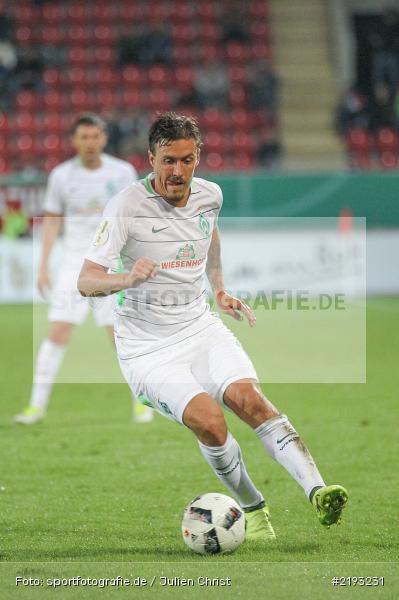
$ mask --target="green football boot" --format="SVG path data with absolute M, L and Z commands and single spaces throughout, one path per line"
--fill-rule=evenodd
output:
M 311 501 L 318 515 L 319 520 L 321 524 L 327 527 L 334 524 L 339 524 L 341 520 L 341 514 L 347 503 L 348 499 L 348 494 L 345 488 L 339 485 L 329 485 L 331 486 L 322 487 L 316 490 L 313 495 Z
M 28 425 L 32 425 L 37 423 L 41 421 L 45 418 L 45 410 L 29 406 L 22 412 L 22 413 L 18 414 L 14 417 L 14 421 L 19 424 Z
M 275 540 L 276 536 L 270 521 L 270 514 L 268 509 L 266 506 L 250 512 L 245 513 L 247 527 L 246 528 L 246 539 L 250 541 L 264 541 L 269 542 Z

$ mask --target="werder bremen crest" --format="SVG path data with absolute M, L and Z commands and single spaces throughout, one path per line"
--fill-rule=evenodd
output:
M 209 235 L 210 229 L 210 224 L 207 218 L 201 213 L 200 212 L 199 219 L 199 226 L 203 233 L 207 236 Z
M 185 244 L 187 245 L 180 247 L 177 253 L 176 258 L 177 259 L 194 259 L 195 257 L 195 253 L 194 246 L 191 244 Z

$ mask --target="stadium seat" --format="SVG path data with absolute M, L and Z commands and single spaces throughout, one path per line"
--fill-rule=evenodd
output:
M 398 151 L 399 147 L 399 138 L 398 134 L 394 129 L 385 127 L 378 130 L 376 134 L 376 147 L 379 152 L 389 151 L 394 153 Z
M 15 120 L 14 127 L 17 134 L 24 134 L 22 133 L 33 135 L 36 131 L 36 124 L 32 113 L 30 112 L 25 111 L 17 113 Z
M 65 7 L 64 3 L 60 3 L 46 2 L 41 8 L 41 16 L 44 23 L 51 25 L 58 25 L 63 22 L 66 15 Z
M 247 100 L 245 87 L 241 85 L 235 85 L 230 87 L 228 95 L 230 104 L 233 109 L 244 109 L 247 104 Z
M 251 154 L 241 153 L 237 153 L 239 154 L 234 155 L 232 159 L 232 164 L 234 168 L 234 169 L 241 170 L 245 170 L 252 169 L 255 165 L 255 163 L 252 155 Z
M 224 145 L 224 141 L 221 131 L 208 131 L 205 136 L 204 141 L 204 146 L 208 152 L 223 153 L 225 144 Z
M 225 114 L 222 110 L 215 108 L 209 108 L 204 111 L 202 117 L 202 121 L 203 125 L 206 130 L 223 130 L 226 125 L 226 119 Z
M 225 169 L 227 165 L 224 156 L 221 154 L 216 152 L 212 152 L 205 155 L 205 166 L 211 170 L 221 170 Z
M 130 65 L 123 68 L 122 73 L 122 77 L 124 82 L 128 83 L 130 85 L 134 84 L 135 86 L 142 87 L 147 84 L 147 78 L 145 70 L 132 65 Z
M 18 109 L 29 110 L 31 111 L 38 107 L 38 97 L 33 91 L 29 91 L 25 91 L 19 92 L 16 98 L 16 105 Z
M 243 64 L 247 62 L 250 55 L 250 51 L 249 47 L 245 44 L 237 42 L 230 42 L 226 45 L 225 52 L 226 58 L 229 62 L 234 64 L 239 63 Z
M 254 143 L 253 139 L 249 133 L 245 131 L 236 131 L 232 134 L 231 143 L 231 147 L 235 153 L 239 153 L 250 154 L 254 149 Z
M 373 140 L 371 134 L 367 130 L 360 128 L 353 128 L 348 131 L 346 135 L 346 139 L 349 149 L 353 151 L 360 151 L 367 152 L 371 150 L 373 146 Z
M 175 43 L 179 43 L 184 45 L 188 45 L 193 44 L 196 39 L 197 35 L 197 30 L 190 24 L 186 24 L 182 25 L 175 24 L 177 25 L 173 25 L 171 33 L 173 39 Z
M 399 164 L 399 158 L 397 153 L 392 151 L 386 150 L 379 155 L 378 160 L 379 166 L 383 169 L 394 169 L 398 168 Z
M 148 80 L 151 85 L 155 85 L 157 86 L 171 84 L 173 81 L 172 75 L 172 71 L 160 65 L 150 67 L 148 71 Z
M 80 4 L 76 2 L 69 4 L 67 2 L 66 9 L 66 16 L 73 24 L 82 25 L 85 23 L 88 17 L 86 7 L 84 4 Z
M 246 129 L 252 127 L 252 120 L 251 116 L 246 109 L 242 108 L 238 108 L 231 111 L 230 116 L 230 122 L 232 127 L 236 129 Z
M 43 75 L 43 80 L 47 87 L 53 87 L 51 88 L 57 87 L 60 85 L 61 81 L 60 70 L 55 68 L 48 68 L 44 70 Z
M 213 2 L 207 1 L 204 2 L 199 2 L 197 5 L 196 14 L 198 18 L 208 22 L 215 21 L 217 16 L 218 10 L 218 4 Z
M 5 113 L 1 112 L 0 113 L 0 134 L 5 135 L 8 131 L 8 118 Z
M 61 146 L 61 137 L 54 133 L 51 133 L 45 136 L 44 135 L 43 143 L 43 147 L 45 151 L 46 154 L 51 153 L 51 154 L 60 152 Z
M 31 42 L 33 38 L 32 29 L 29 25 L 22 25 L 18 27 L 17 27 L 15 31 L 15 40 L 17 44 L 21 44 L 22 45 Z
M 355 151 L 350 153 L 349 157 L 350 161 L 350 165 L 352 169 L 359 169 L 363 170 L 363 169 L 367 170 L 373 168 L 373 163 L 371 155 L 367 152 L 361 151 Z

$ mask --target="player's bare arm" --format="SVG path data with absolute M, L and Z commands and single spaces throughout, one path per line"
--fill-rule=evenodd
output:
M 82 296 L 88 296 L 93 297 L 106 296 L 128 288 L 136 287 L 142 282 L 149 278 L 154 278 L 156 274 L 156 264 L 153 260 L 143 257 L 136 261 L 129 274 L 115 274 L 107 273 L 108 269 L 87 259 L 84 262 L 78 280 L 78 289 Z
M 46 292 L 51 288 L 48 265 L 51 252 L 55 242 L 60 233 L 62 222 L 62 215 L 47 212 L 44 219 L 41 258 L 37 283 L 38 290 L 42 296 L 46 296 Z
M 245 315 L 250 326 L 255 325 L 256 319 L 250 307 L 241 300 L 232 296 L 225 291 L 224 284 L 221 260 L 221 253 L 220 234 L 218 228 L 215 227 L 208 253 L 206 272 L 214 293 L 215 299 L 219 308 L 224 312 L 239 321 L 243 320 L 243 314 Z

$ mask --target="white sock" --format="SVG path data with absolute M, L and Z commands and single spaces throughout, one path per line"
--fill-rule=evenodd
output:
M 66 346 L 61 346 L 54 343 L 46 338 L 42 343 L 39 350 L 36 361 L 32 390 L 30 402 L 30 406 L 45 411 L 48 405 L 51 392 L 54 383 L 63 359 L 66 350 Z
M 245 509 L 251 508 L 264 503 L 264 499 L 262 495 L 255 487 L 248 475 L 242 458 L 240 448 L 236 441 L 229 432 L 224 446 L 210 447 L 199 442 L 200 449 L 205 459 L 211 467 L 219 479 L 229 490 L 236 498 L 241 507 Z
M 316 487 L 323 487 L 325 484 L 309 452 L 297 433 L 288 420 L 287 416 L 283 415 L 278 416 L 268 420 L 254 430 L 260 439 L 268 453 L 272 456 L 272 458 L 282 465 L 304 490 L 306 495 L 309 497 L 312 490 Z

